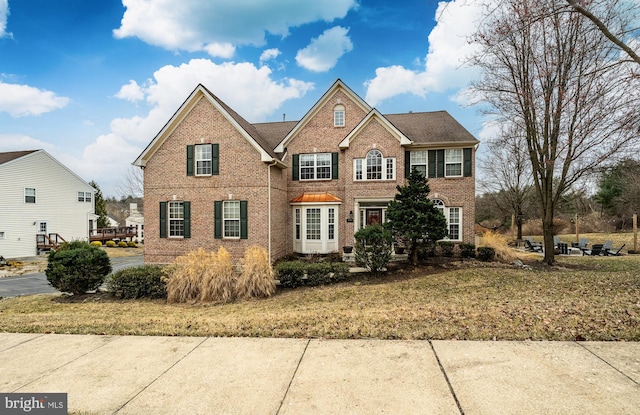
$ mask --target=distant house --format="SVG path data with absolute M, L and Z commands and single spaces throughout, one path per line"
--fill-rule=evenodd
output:
M 304 254 L 323 254 L 340 251 L 354 244 L 354 233 L 368 224 L 385 221 L 387 204 L 397 192 L 396 186 L 404 184 L 413 167 L 428 177 L 432 197 L 447 219 L 449 240 L 474 243 L 475 187 L 475 152 L 478 141 L 445 111 L 384 115 L 370 106 L 338 79 L 300 121 L 251 124 L 202 85 L 198 85 L 164 127 L 133 163 L 144 169 L 144 188 L 146 211 L 145 262 L 166 262 L 199 247 L 212 251 L 223 245 L 237 259 L 251 245 L 264 246 L 273 260 L 293 252 Z
M 142 213 L 138 209 L 137 203 L 130 203 L 129 215 L 126 219 L 126 226 L 130 226 L 135 227 L 136 238 L 138 242 L 143 242 L 144 238 L 144 217 Z
M 0 255 L 9 258 L 23 257 L 36 255 L 39 250 L 49 249 L 64 240 L 88 240 L 89 230 L 94 228 L 98 218 L 94 213 L 94 188 L 44 150 L 0 152 Z

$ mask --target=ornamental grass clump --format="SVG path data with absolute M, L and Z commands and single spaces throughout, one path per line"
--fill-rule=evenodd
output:
M 227 250 L 221 247 L 217 252 L 208 252 L 201 248 L 179 257 L 167 268 L 165 273 L 167 281 L 167 301 L 171 303 L 195 302 L 199 301 L 206 302 L 216 302 L 225 303 L 233 300 L 235 296 L 235 284 L 236 276 L 231 257 Z
M 230 253 L 225 248 L 220 247 L 216 253 L 212 252 L 209 256 L 209 262 L 203 272 L 201 282 L 200 301 L 207 302 L 227 303 L 233 300 L 235 296 L 235 285 L 237 277 Z
M 246 299 L 257 297 L 269 297 L 275 293 L 276 287 L 273 270 L 266 250 L 257 246 L 252 246 L 246 250 L 244 258 L 242 272 L 237 282 L 236 288 L 238 298 Z
M 482 238 L 482 246 L 486 247 L 490 247 L 494 249 L 495 254 L 495 258 L 499 261 L 509 263 L 513 261 L 517 258 L 513 249 L 508 246 L 508 242 L 505 236 L 501 234 L 491 231 L 487 231 Z

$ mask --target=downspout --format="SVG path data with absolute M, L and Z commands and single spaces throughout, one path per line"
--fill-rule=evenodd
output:
M 268 166 L 268 253 L 269 263 L 272 264 L 272 237 L 271 232 L 272 234 L 271 219 L 272 214 L 271 211 L 271 168 L 277 164 L 277 160 L 273 160 Z

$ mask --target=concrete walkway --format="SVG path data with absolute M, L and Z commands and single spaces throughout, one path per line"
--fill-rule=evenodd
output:
M 558 342 L 398 341 L 167 337 L 17 334 L 0 333 L 0 392 L 67 393 L 70 413 L 95 414 L 359 414 L 612 414 L 640 414 L 640 343 Z

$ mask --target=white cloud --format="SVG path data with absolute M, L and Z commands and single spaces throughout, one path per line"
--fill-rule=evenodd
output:
M 136 102 L 144 99 L 144 93 L 140 87 L 135 80 L 130 80 L 128 84 L 122 86 L 118 93 L 115 94 L 116 97 L 125 100 L 132 102 Z
M 18 151 L 33 150 L 44 149 L 49 152 L 55 147 L 50 144 L 26 135 L 16 134 L 0 134 L 0 151 L 4 152 L 11 151 Z
M 13 117 L 19 117 L 31 115 L 38 115 L 65 107 L 69 101 L 69 98 L 58 96 L 51 91 L 40 89 L 26 85 L 12 84 L 4 83 L 0 81 L 0 112 L 7 112 Z
M 316 38 L 312 39 L 311 43 L 303 49 L 299 50 L 296 56 L 296 60 L 299 66 L 314 72 L 324 72 L 329 70 L 335 66 L 339 58 L 353 49 L 353 45 L 348 35 L 349 29 L 340 26 L 336 26 L 326 30 L 323 34 Z
M 357 0 L 330 0 L 307 2 L 296 0 L 182 0 L 178 2 L 167 0 L 122 0 L 126 9 L 119 28 L 113 31 L 115 38 L 137 37 L 147 43 L 171 50 L 205 51 L 213 56 L 229 58 L 233 55 L 234 45 L 264 45 L 266 33 L 283 36 L 288 36 L 289 28 L 320 20 L 329 22 L 345 16 L 350 9 L 358 8 Z
M 277 58 L 281 53 L 280 49 L 275 48 L 271 48 L 263 51 L 260 57 L 260 65 L 261 65 L 270 60 Z
M 466 59 L 475 51 L 475 46 L 468 42 L 468 37 L 476 30 L 478 21 L 482 15 L 483 7 L 482 2 L 477 2 L 465 0 L 456 0 L 449 2 L 440 2 L 436 14 L 437 23 L 429 35 L 429 47 L 424 70 L 418 71 L 407 69 L 401 66 L 386 67 L 377 69 L 375 78 L 366 82 L 367 93 L 365 100 L 374 106 L 384 100 L 401 94 L 408 93 L 423 97 L 430 92 L 441 92 L 453 88 L 463 88 L 478 75 L 477 69 L 465 65 Z
M 6 31 L 9 12 L 8 0 L 0 0 L 0 39 L 6 36 L 11 37 L 11 33 Z

